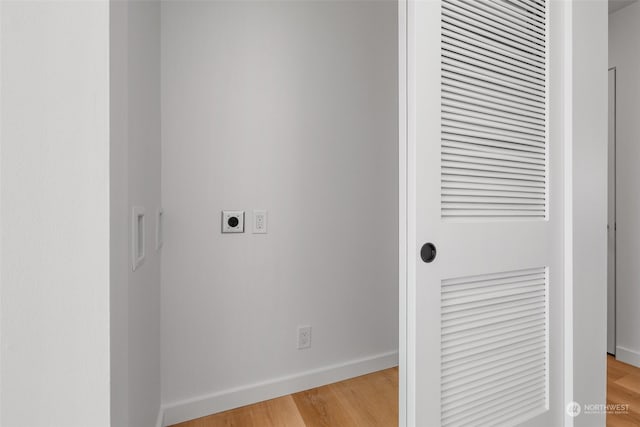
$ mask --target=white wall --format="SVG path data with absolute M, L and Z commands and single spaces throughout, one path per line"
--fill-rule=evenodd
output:
M 0 6 L 1 97 L 0 102 L 1 186 L 0 190 L 1 312 L 1 415 L 0 424 L 4 427 L 74 426 L 85 427 L 90 419 L 92 427 L 109 426 L 109 44 L 109 10 L 107 1 L 77 2 L 57 1 L 41 2 L 1 1 Z
M 288 379 L 281 388 L 271 387 L 253 397 L 262 398 L 294 388 L 396 363 L 398 346 L 397 77 L 397 5 L 394 1 L 366 2 L 179 2 L 162 3 L 162 198 L 166 215 L 166 235 L 162 266 L 163 396 L 169 422 L 240 404 L 250 393 L 230 394 L 231 389 L 272 381 L 326 368 L 335 375 L 317 376 L 307 382 Z M 249 232 L 238 235 L 220 234 L 221 209 L 246 209 Z M 268 209 L 268 235 L 250 233 L 251 209 Z M 296 350 L 296 328 L 303 323 L 313 326 L 311 350 Z M 331 365 L 348 365 L 338 376 Z M 360 358 L 374 358 L 365 364 L 350 363 Z
M 155 426 L 160 409 L 161 378 L 160 353 L 160 252 L 155 249 L 156 212 L 160 207 L 161 163 L 160 154 L 160 3 L 156 1 L 126 1 L 111 1 L 111 180 L 112 272 L 111 293 L 112 315 L 111 327 L 112 349 L 112 414 L 114 426 Z M 136 271 L 132 270 L 130 234 L 133 206 L 146 208 L 145 233 L 146 259 Z
M 129 426 L 129 360 L 128 337 L 128 295 L 129 289 L 128 278 L 130 270 L 128 196 L 128 67 L 128 2 L 110 0 L 110 154 L 110 225 L 111 229 L 110 254 L 110 290 L 111 400 L 111 419 L 113 426 Z
M 572 228 L 569 232 L 573 269 L 569 268 L 571 292 L 567 294 L 572 308 L 571 332 L 572 346 L 567 352 L 566 358 L 573 361 L 572 371 L 568 373 L 572 378 L 570 399 L 581 404 L 606 404 L 606 319 L 607 241 L 606 227 L 607 219 L 607 2 L 603 0 L 581 0 L 572 2 L 572 46 L 571 59 L 572 84 L 568 91 L 571 124 L 568 166 L 572 184 L 568 194 L 568 214 L 572 216 Z M 601 426 L 605 424 L 605 414 L 582 415 L 574 419 L 567 418 L 568 426 L 572 421 L 575 426 Z
M 617 358 L 625 362 L 640 366 L 640 311 L 637 306 L 640 299 L 640 264 L 637 260 L 640 250 L 640 196 L 638 192 L 640 152 L 640 123 L 638 119 L 640 112 L 640 56 L 638 52 L 640 41 L 640 3 L 635 3 L 609 16 L 609 66 L 616 67 L 617 139 L 617 243 L 616 322 Z

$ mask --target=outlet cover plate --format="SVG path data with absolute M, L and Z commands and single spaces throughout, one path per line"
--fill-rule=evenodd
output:
M 253 230 L 252 230 L 254 234 L 267 234 L 267 210 L 254 210 L 253 213 Z
M 222 233 L 244 233 L 244 222 L 245 216 L 244 211 L 238 210 L 226 210 L 222 212 L 222 220 L 221 229 Z
M 297 345 L 297 349 L 306 349 L 311 347 L 311 333 L 312 329 L 311 326 L 298 326 Z

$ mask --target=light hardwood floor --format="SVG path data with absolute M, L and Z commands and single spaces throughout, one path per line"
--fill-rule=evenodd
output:
M 640 369 L 618 361 L 612 356 L 608 356 L 607 383 L 607 404 L 629 404 L 629 409 L 628 413 L 616 414 L 607 414 L 607 427 L 635 427 L 640 426 Z
M 353 427 L 390 427 L 397 426 L 398 409 L 397 397 L 398 389 L 398 372 L 397 367 L 341 382 L 263 402 L 178 424 L 172 427 Z M 629 413 L 613 414 L 607 415 L 607 427 L 640 427 L 640 369 L 615 360 L 612 356 L 607 356 L 607 404 L 629 404 Z
M 390 427 L 397 426 L 398 410 L 398 368 L 392 368 L 340 382 L 217 414 L 178 424 L 172 427 L 339 427 Z

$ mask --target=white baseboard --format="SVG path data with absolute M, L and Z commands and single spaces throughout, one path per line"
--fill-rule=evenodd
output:
M 620 361 L 634 366 L 636 367 L 640 367 L 640 353 L 617 345 L 616 349 L 616 353 L 615 358 Z
M 398 352 L 394 351 L 321 368 L 262 382 L 231 389 L 178 402 L 163 405 L 163 427 L 227 410 L 313 388 L 393 367 L 398 365 Z
M 155 426 L 156 427 L 164 427 L 164 412 L 162 407 L 160 407 L 158 413 L 157 420 Z

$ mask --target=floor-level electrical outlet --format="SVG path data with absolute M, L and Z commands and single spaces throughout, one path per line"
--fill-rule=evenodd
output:
M 311 348 L 311 326 L 298 326 L 297 344 L 297 348 L 302 349 Z

